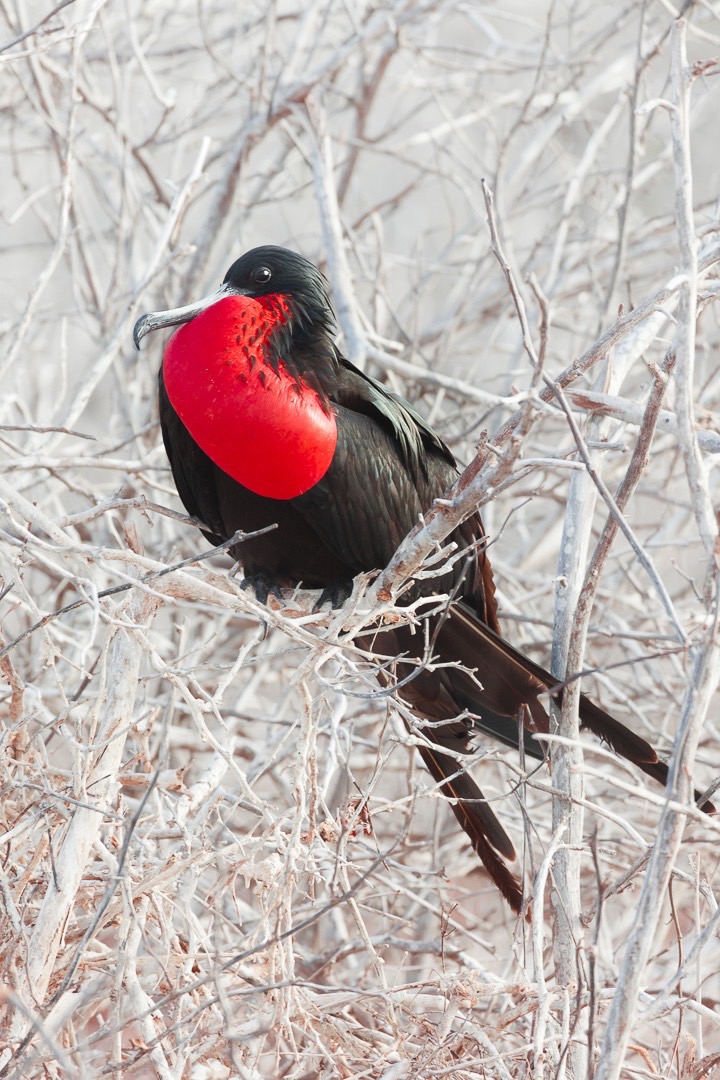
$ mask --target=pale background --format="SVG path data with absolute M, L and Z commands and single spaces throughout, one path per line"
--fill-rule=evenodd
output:
M 720 951 L 717 944 L 718 826 L 697 812 L 686 828 L 669 891 L 660 890 L 623 1020 L 607 1015 L 640 902 L 645 855 L 657 832 L 664 793 L 586 739 L 586 816 L 579 823 L 579 894 L 568 899 L 574 947 L 561 953 L 551 934 L 558 893 L 538 884 L 534 931 L 506 911 L 414 756 L 406 731 L 348 650 L 332 650 L 346 615 L 311 617 L 305 599 L 267 617 L 229 578 L 221 556 L 109 597 L 98 593 L 207 550 L 197 531 L 142 501 L 181 511 L 161 443 L 155 399 L 160 334 L 133 350 L 131 328 L 140 313 L 207 294 L 241 252 L 263 242 L 293 246 L 327 272 L 349 353 L 420 407 L 466 464 L 482 431 L 497 432 L 524 400 L 533 376 L 510 289 L 492 249 L 481 179 L 494 191 L 498 234 L 525 305 L 535 351 L 549 316 L 544 369 L 555 378 L 625 313 L 673 282 L 653 318 L 623 332 L 614 350 L 573 389 L 613 395 L 608 412 L 591 420 L 588 396 L 573 403 L 595 467 L 613 493 L 629 466 L 654 368 L 694 323 L 682 306 L 682 146 L 690 147 L 695 238 L 710 265 L 701 278 L 691 417 L 670 380 L 648 464 L 626 512 L 647 566 L 621 535 L 602 571 L 583 666 L 606 670 L 582 684 L 668 755 L 681 717 L 701 719 L 718 675 L 711 645 L 706 679 L 687 648 L 711 643 L 716 582 L 709 564 L 719 388 L 717 286 L 720 5 L 690 4 L 686 40 L 693 77 L 687 129 L 672 141 L 672 104 L 684 81 L 671 78 L 673 6 L 667 3 L 387 2 L 74 2 L 49 5 L 7 0 L 0 44 L 1 145 L 0 566 L 2 645 L 35 628 L 5 654 L 0 673 L 0 718 L 3 722 L 0 977 L 9 989 L 0 1037 L 3 1076 L 168 1077 L 585 1077 L 600 1060 L 614 1076 L 712 1076 L 720 1046 Z M 484 510 L 507 636 L 547 665 L 557 596 L 578 588 L 608 510 L 590 481 L 569 489 L 580 459 L 558 404 L 535 411 L 508 485 Z M 516 841 L 530 891 L 552 837 L 550 773 L 542 768 L 517 796 L 518 755 L 484 746 L 478 777 Z M 719 773 L 717 697 L 703 726 L 693 774 L 702 788 Z M 702 436 L 675 433 L 675 404 Z M 355 813 L 366 795 L 370 826 Z

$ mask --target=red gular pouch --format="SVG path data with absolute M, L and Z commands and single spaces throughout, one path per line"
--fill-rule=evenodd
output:
M 337 422 L 331 404 L 289 371 L 282 358 L 273 369 L 267 359 L 271 335 L 290 319 L 286 299 L 276 295 L 256 299 L 234 295 L 221 299 L 174 332 L 165 349 L 162 372 L 164 384 L 172 406 L 197 444 L 218 467 L 255 494 L 280 500 L 290 500 L 308 491 L 325 475 L 331 463 L 337 443 Z

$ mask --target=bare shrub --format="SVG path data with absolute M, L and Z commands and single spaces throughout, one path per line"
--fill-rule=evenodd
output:
M 476 5 L 455 0 L 230 4 L 65 2 L 51 9 L 11 0 L 3 5 L 2 368 L 0 510 L 0 715 L 3 731 L 0 955 L 4 988 L 0 1076 L 381 1077 L 711 1076 L 718 1063 L 717 823 L 688 805 L 690 771 L 701 789 L 717 774 L 717 548 L 710 468 L 718 451 L 718 322 L 717 5 L 689 3 L 681 21 L 662 3 Z M 348 355 L 418 404 L 471 472 L 379 583 L 361 582 L 345 610 L 316 616 L 306 594 L 266 611 L 236 585 L 225 553 L 212 554 L 181 512 L 161 443 L 154 394 L 161 342 L 133 351 L 131 328 L 139 313 L 206 294 L 241 251 L 265 242 L 286 244 L 318 262 L 329 276 Z M 535 913 L 530 927 L 505 910 L 427 775 L 416 769 L 412 740 L 351 639 L 415 559 L 438 546 L 453 517 L 482 500 L 507 637 L 560 674 L 591 668 L 582 685 L 674 759 L 671 798 L 586 739 L 582 765 L 570 700 L 554 745 L 555 766 L 524 774 L 516 755 L 485 744 L 477 750 L 482 783 L 517 841 Z

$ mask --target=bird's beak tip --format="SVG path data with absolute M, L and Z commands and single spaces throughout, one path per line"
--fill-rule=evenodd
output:
M 141 341 L 145 333 L 145 326 L 148 318 L 147 314 L 143 314 L 136 322 L 133 329 L 133 341 L 136 348 L 139 352 Z
M 188 322 L 213 304 L 236 291 L 230 288 L 227 284 L 223 285 L 213 293 L 196 302 L 172 309 L 147 313 L 141 316 L 135 324 L 133 331 L 133 339 L 135 346 L 139 350 L 142 338 L 152 331 L 167 327 L 180 325 Z

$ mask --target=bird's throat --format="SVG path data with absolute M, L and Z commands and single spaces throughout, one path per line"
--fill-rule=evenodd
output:
M 315 485 L 329 469 L 337 442 L 336 417 L 329 403 L 282 362 L 268 363 L 272 338 L 291 318 L 285 297 L 275 295 L 256 299 L 236 295 L 224 298 L 175 331 L 164 352 L 162 377 L 171 404 L 194 440 L 219 468 L 254 493 L 283 501 L 299 496 Z

